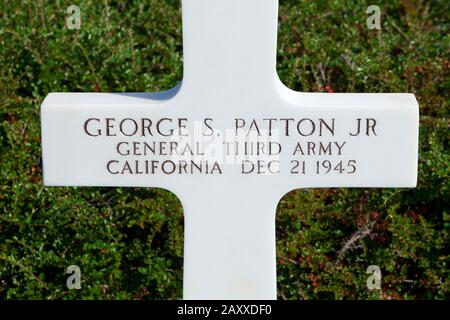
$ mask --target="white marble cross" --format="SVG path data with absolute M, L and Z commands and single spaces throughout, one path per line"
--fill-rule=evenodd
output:
M 276 51 L 278 0 L 183 0 L 182 5 L 183 18 L 184 72 L 182 83 L 167 92 L 155 93 L 52 93 L 47 96 L 41 107 L 44 184 L 51 186 L 124 186 L 157 187 L 169 190 L 179 197 L 185 213 L 184 275 L 184 299 L 276 299 L 275 215 L 278 202 L 286 193 L 296 188 L 329 187 L 415 187 L 417 176 L 418 137 L 418 106 L 414 95 L 401 93 L 389 94 L 306 93 L 292 91 L 281 83 L 276 73 Z

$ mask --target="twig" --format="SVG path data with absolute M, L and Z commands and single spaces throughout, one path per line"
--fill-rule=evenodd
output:
M 26 267 L 20 263 L 14 260 L 4 256 L 0 256 L 0 260 L 2 260 L 6 262 L 8 262 L 18 267 L 28 275 L 32 278 L 36 280 L 43 288 L 48 289 L 48 288 L 44 282 L 40 279 L 32 272 Z
M 341 249 L 338 254 L 337 260 L 337 264 L 340 264 L 343 258 L 348 251 L 351 250 L 356 247 L 356 244 L 361 240 L 370 235 L 376 223 L 376 221 L 372 221 L 367 219 L 365 224 L 359 229 L 346 241 Z
M 409 37 L 399 28 L 393 20 L 390 20 L 392 26 L 407 40 L 410 41 Z
M 353 72 L 355 69 L 355 64 L 348 55 L 344 54 L 343 53 L 342 58 L 347 65 L 348 65 Z
M 323 63 L 319 63 L 319 65 L 318 65 L 321 76 L 323 83 L 324 83 L 328 82 L 326 80 L 325 71 L 325 67 L 321 64 Z

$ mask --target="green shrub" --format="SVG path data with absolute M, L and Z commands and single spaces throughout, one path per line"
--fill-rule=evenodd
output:
M 58 91 L 155 91 L 171 88 L 182 78 L 181 12 L 178 1 L 82 1 L 82 29 L 78 32 L 65 29 L 67 1 L 29 1 L 1 1 L 0 10 L 0 298 L 39 299 L 179 299 L 182 295 L 183 213 L 177 198 L 171 193 L 161 190 L 137 188 L 46 188 L 42 186 L 39 107 L 46 93 Z M 403 0 L 384 1 L 382 7 L 382 29 L 378 31 L 365 28 L 367 1 L 281 1 L 278 68 L 281 79 L 291 88 L 304 91 L 367 92 L 414 92 L 419 100 L 421 117 L 419 168 L 419 181 L 417 189 L 337 189 L 299 190 L 286 195 L 279 204 L 277 220 L 278 291 L 281 299 L 450 299 L 449 246 L 450 211 L 448 135 L 449 95 L 449 2 L 445 0 L 414 2 Z M 368 265 L 379 265 L 383 274 L 382 291 L 368 291 L 366 287 Z M 67 290 L 65 269 L 72 264 L 80 265 L 82 274 L 82 290 Z

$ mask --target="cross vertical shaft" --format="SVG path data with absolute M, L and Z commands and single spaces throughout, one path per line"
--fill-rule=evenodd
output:
M 191 192 L 187 198 L 180 197 L 182 202 L 185 216 L 184 284 L 183 299 L 276 299 L 275 221 L 276 206 L 278 201 L 269 190 L 250 185 L 235 186 L 230 183 L 224 183 L 223 185 L 200 188 L 194 196 Z
M 204 92 L 205 85 L 213 83 L 217 89 L 228 94 L 230 90 L 236 89 L 236 83 L 247 83 L 251 88 L 245 87 L 246 91 L 252 88 L 258 91 L 273 87 L 273 82 L 276 78 L 276 52 L 278 0 L 192 0 L 183 0 L 182 5 L 183 15 L 183 47 L 184 65 L 183 88 L 192 95 L 197 95 Z

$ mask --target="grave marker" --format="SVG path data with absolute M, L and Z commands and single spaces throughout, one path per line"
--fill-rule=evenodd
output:
M 157 187 L 169 190 L 179 197 L 185 213 L 184 279 L 184 299 L 276 299 L 275 213 L 278 202 L 289 191 L 299 188 L 350 187 L 415 187 L 417 177 L 418 105 L 413 94 L 384 94 L 304 93 L 291 91 L 281 83 L 276 73 L 277 0 L 183 0 L 184 75 L 182 83 L 169 91 L 157 93 L 52 93 L 47 96 L 41 107 L 44 184 L 51 186 L 118 186 Z

